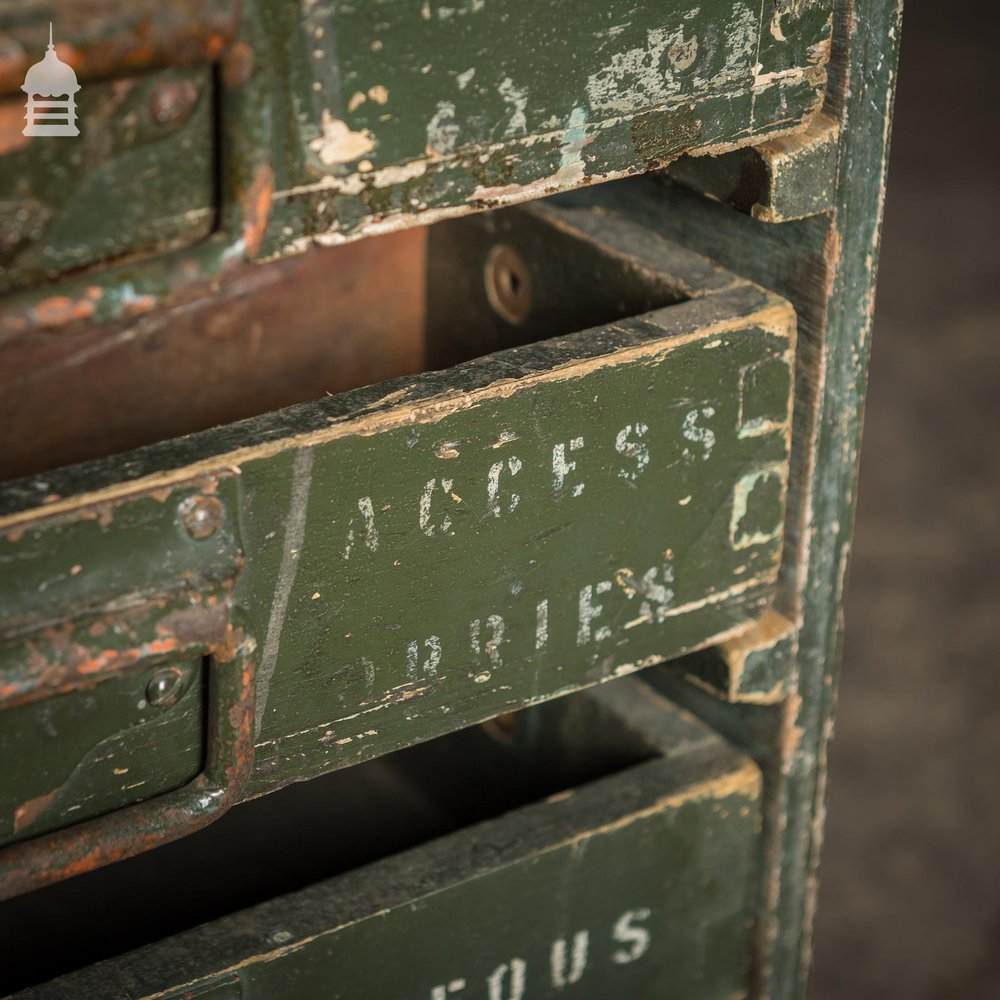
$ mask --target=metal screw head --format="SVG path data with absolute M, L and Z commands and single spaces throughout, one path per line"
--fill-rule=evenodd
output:
M 224 511 L 221 503 L 217 498 L 209 496 L 193 496 L 184 500 L 180 506 L 180 514 L 183 525 L 191 536 L 198 540 L 208 539 L 223 525 Z
M 507 322 L 513 325 L 519 324 L 529 315 L 532 305 L 532 294 L 530 273 L 527 266 L 519 254 L 511 246 L 500 244 L 491 249 L 487 257 L 484 268 L 484 281 L 487 297 L 494 311 Z
M 151 678 L 146 687 L 146 700 L 151 707 L 164 707 L 176 703 L 182 694 L 184 685 L 184 671 L 176 667 L 169 667 L 160 670 Z
M 152 92 L 149 104 L 150 115 L 157 124 L 165 127 L 177 125 L 187 119 L 196 104 L 198 97 L 198 90 L 190 80 L 176 80 L 163 83 Z

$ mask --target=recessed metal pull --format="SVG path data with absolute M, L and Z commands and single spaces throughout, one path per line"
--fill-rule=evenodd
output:
M 0 849 L 0 899 L 5 899 L 58 880 L 123 859 L 196 831 L 219 817 L 239 800 L 253 767 L 253 723 L 255 664 L 252 658 L 238 652 L 226 662 L 206 658 L 206 713 L 199 726 L 204 763 L 197 776 L 179 789 L 130 805 L 120 806 L 104 814 Z M 159 667 L 148 687 L 156 697 L 162 691 L 173 691 L 184 671 L 178 667 Z M 90 690 L 77 693 L 77 697 L 100 700 L 103 694 L 100 684 Z

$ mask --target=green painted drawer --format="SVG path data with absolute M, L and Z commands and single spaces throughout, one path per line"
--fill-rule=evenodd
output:
M 210 66 L 162 70 L 144 76 L 89 84 L 78 105 L 87 122 L 79 137 L 27 137 L 19 134 L 25 113 L 23 96 L 0 98 L 0 123 L 13 123 L 12 136 L 0 137 L 6 148 L 0 147 L 0 295 L 23 286 L 43 285 L 65 272 L 132 255 L 162 252 L 204 239 L 215 227 L 216 152 L 213 142 L 213 86 Z M 75 308 L 47 286 L 37 308 L 53 317 L 71 318 Z M 76 318 L 86 318 L 89 311 L 86 299 L 76 306 Z M 89 308 L 101 291 L 92 285 Z M 125 308 L 134 307 L 125 291 Z
M 459 817 L 481 798 L 497 813 L 517 800 L 530 803 L 341 876 L 228 916 L 18 996 L 45 998 L 185 996 L 285 1000 L 445 1000 L 537 1000 L 569 994 L 582 998 L 685 996 L 686 1000 L 727 1000 L 747 994 L 760 808 L 760 774 L 752 763 L 642 683 L 629 679 L 510 717 L 499 727 L 458 733 L 404 754 L 406 780 L 423 787 L 431 800 L 459 806 Z M 107 955 L 118 926 L 134 908 L 139 925 L 154 925 L 158 893 L 194 899 L 198 887 L 177 888 L 176 871 L 214 868 L 195 838 L 174 847 L 155 877 L 148 862 L 129 877 L 129 866 L 86 877 L 76 898 L 69 883 L 7 904 L 0 911 L 27 943 L 34 932 L 57 954 L 65 935 L 77 936 L 80 922 L 100 924 L 102 909 L 111 909 L 103 934 L 82 933 Z M 276 828 L 268 853 L 280 870 L 286 848 L 296 841 L 322 842 Z M 247 881 L 246 868 L 256 857 L 252 845 L 235 862 L 217 861 L 236 885 Z M 315 808 L 312 821 L 330 827 L 327 855 L 336 850 L 339 816 Z M 212 899 L 203 898 L 201 912 L 216 910 L 227 883 L 214 875 Z M 213 849 L 220 853 L 240 832 L 232 824 Z M 221 825 L 239 822 L 240 806 Z M 197 923 L 197 907 L 183 918 Z M 355 827 L 374 821 L 354 816 Z
M 415 379 L 397 380 L 7 486 L 2 492 L 0 702 L 5 707 L 100 698 L 124 677 L 133 677 L 135 701 L 143 700 L 148 668 L 206 656 L 207 721 L 191 716 L 176 738 L 200 747 L 209 763 L 206 775 L 177 792 L 151 800 L 133 775 L 151 767 L 141 738 L 109 764 L 122 771 L 119 811 L 38 841 L 27 835 L 59 825 L 48 812 L 95 800 L 88 757 L 35 768 L 32 786 L 7 795 L 1 834 L 20 841 L 0 852 L 5 894 L 94 866 L 188 832 L 234 803 L 737 635 L 766 611 L 773 598 L 781 549 L 788 461 L 794 314 L 786 302 L 649 232 L 638 217 L 606 208 L 599 193 L 445 224 L 429 234 L 427 353 L 432 363 L 498 351 Z M 102 715 L 101 739 L 114 741 L 115 723 Z M 33 754 L 59 753 L 39 738 Z M 605 325 L 570 334 L 587 320 Z M 131 708 L 120 727 L 136 726 Z
M 834 0 L 678 0 L 650 5 L 631 0 L 577 2 L 568 18 L 561 0 L 341 1 L 319 4 L 263 0 L 162 3 L 127 0 L 47 0 L 0 16 L 0 208 L 3 225 L 0 290 L 23 289 L 0 318 L 0 335 L 88 322 L 123 319 L 188 297 L 201 282 L 232 271 L 244 260 L 263 260 L 303 250 L 315 240 L 332 243 L 528 199 L 666 165 L 683 153 L 719 152 L 802 130 L 823 105 Z M 78 73 L 79 138 L 23 137 L 23 74 L 44 52 L 51 21 L 59 54 Z M 136 266 L 135 256 L 156 251 L 161 256 L 149 266 Z M 59 287 L 43 286 L 46 278 L 73 271 Z M 167 252 L 209 234 L 196 248 Z
M 41 285 L 33 297 L 36 324 L 43 326 L 87 319 L 99 305 L 105 289 L 85 278 L 80 299 L 72 300 L 50 285 L 51 279 L 67 272 L 95 272 L 97 265 L 173 250 L 203 240 L 217 227 L 219 155 L 215 123 L 218 101 L 212 64 L 232 35 L 238 4 L 232 0 L 180 0 L 168 4 L 146 0 L 82 0 L 78 2 L 7 4 L 0 13 L 0 293 Z M 79 136 L 25 136 L 26 94 L 22 88 L 31 67 L 46 57 L 50 23 L 55 56 L 74 72 L 79 90 L 73 95 Z M 119 286 L 114 307 L 127 315 L 143 308 L 143 296 Z
M 519 201 L 665 164 L 683 151 L 727 148 L 798 128 L 821 106 L 829 51 L 831 0 L 676 1 L 654 4 L 625 0 L 574 3 L 571 16 L 562 0 L 422 0 L 417 4 L 388 0 L 337 0 L 318 5 L 247 5 L 242 37 L 253 50 L 255 71 L 279 76 L 296 121 L 273 123 L 265 133 L 249 118 L 247 126 L 292 154 L 283 158 L 257 154 L 254 184 L 273 187 L 272 218 L 261 244 L 263 254 L 317 231 L 332 240 L 461 211 Z

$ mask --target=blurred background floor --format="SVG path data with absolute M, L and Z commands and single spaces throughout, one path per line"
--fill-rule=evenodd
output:
M 846 635 L 816 933 L 812 1000 L 936 1000 L 1000 998 L 1000 608 L 1000 216 L 998 114 L 992 24 L 944 18 L 938 5 L 910 3 L 906 10 L 862 459 L 855 546 L 846 609 Z

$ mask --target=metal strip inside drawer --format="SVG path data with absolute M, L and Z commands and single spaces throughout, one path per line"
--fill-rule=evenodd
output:
M 415 378 L 381 384 L 4 487 L 0 576 L 5 641 L 0 651 L 0 706 L 11 707 L 51 698 L 99 698 L 108 679 L 204 655 L 211 690 L 205 734 L 193 733 L 211 760 L 229 760 L 209 782 L 216 804 L 249 797 L 622 674 L 735 634 L 764 613 L 773 596 L 781 547 L 789 442 L 794 314 L 788 303 L 643 228 L 641 220 L 604 210 L 597 196 L 567 205 L 542 204 L 433 234 L 450 280 L 451 324 L 432 317 L 427 351 L 452 355 L 476 343 L 496 353 Z M 1 831 L 13 844 L 0 857 L 15 892 L 181 835 L 194 801 L 184 789 L 146 801 L 135 776 L 125 779 L 114 836 L 95 819 L 33 842 L 23 799 L 7 796 Z M 66 788 L 90 773 L 41 737 L 32 751 L 59 764 L 43 768 L 27 814 L 36 829 L 52 828 L 48 807 L 69 808 Z M 529 286 L 535 311 L 523 322 L 497 311 L 492 280 L 506 286 L 514 304 Z M 606 317 L 605 325 L 540 341 L 581 316 Z M 107 762 L 106 768 L 150 769 L 150 748 Z
M 755 765 L 644 684 L 630 679 L 516 714 L 499 729 L 476 728 L 404 753 L 406 779 L 426 789 L 429 798 L 465 808 L 479 796 L 501 811 L 515 788 L 543 798 L 396 855 L 19 994 L 37 1000 L 71 996 L 188 997 L 371 1000 L 440 1000 L 451 996 L 508 1000 L 561 996 L 566 989 L 579 998 L 653 997 L 668 991 L 692 1000 L 727 1000 L 748 990 L 761 779 Z M 221 866 L 240 892 L 262 846 L 245 846 L 238 858 L 199 852 L 197 836 L 169 849 L 156 875 L 154 855 L 99 874 L 6 904 L 6 914 L 17 918 L 19 938 L 50 914 L 39 937 L 57 953 L 64 934 L 76 936 L 83 913 L 97 927 L 108 908 L 107 933 L 81 932 L 107 954 L 110 935 L 133 909 L 140 924 L 155 925 L 158 894 L 167 893 L 172 912 L 199 898 L 213 910 L 227 883 L 213 874 L 207 896 L 194 874 Z M 324 840 L 285 824 L 265 854 L 279 870 L 298 841 L 317 846 Z M 333 810 L 316 807 L 313 822 L 327 827 L 328 854 L 345 820 Z M 240 807 L 219 824 L 229 828 L 212 849 L 219 855 L 239 834 Z M 191 872 L 192 884 L 177 887 L 177 870 Z M 183 918 L 199 922 L 197 904 Z M 371 821 L 360 815 L 348 822 L 359 827 Z

